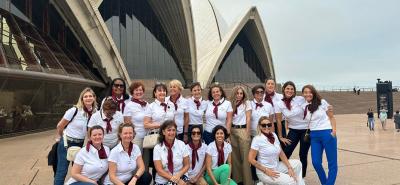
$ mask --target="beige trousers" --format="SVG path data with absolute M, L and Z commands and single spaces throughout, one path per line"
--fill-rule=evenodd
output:
M 231 130 L 231 134 L 230 138 L 232 147 L 232 178 L 235 182 L 240 183 L 238 182 L 243 182 L 244 185 L 252 185 L 253 183 L 250 166 L 250 164 L 248 161 L 248 156 L 250 148 L 251 138 L 247 133 L 245 128 L 232 128 Z
M 283 162 L 279 162 L 276 171 L 279 172 L 279 177 L 277 178 L 272 179 L 272 178 L 261 171 L 257 169 L 256 172 L 259 179 L 264 185 L 305 185 L 304 181 L 302 177 L 302 165 L 300 161 L 296 159 L 289 159 L 289 163 L 290 163 L 297 177 L 297 181 L 293 178 L 288 175 L 288 169 L 284 163 Z

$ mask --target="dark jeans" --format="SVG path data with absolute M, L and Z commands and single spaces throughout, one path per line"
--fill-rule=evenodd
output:
M 150 185 L 152 180 L 152 177 L 150 173 L 145 171 L 141 177 L 137 180 L 136 184 L 141 185 Z M 128 185 L 130 181 L 129 179 L 129 181 L 124 184 L 127 185 Z
M 179 140 L 183 141 L 184 137 L 184 133 L 180 133 L 182 134 L 177 134 L 176 138 Z
M 214 141 L 214 136 L 212 136 L 212 133 L 205 131 L 203 133 L 203 138 L 204 142 L 208 145 L 212 142 Z
M 281 121 L 282 127 L 282 137 L 286 138 L 287 135 L 286 132 L 285 120 L 283 120 Z M 274 122 L 275 130 L 276 135 L 279 137 L 277 126 L 277 122 Z M 286 148 L 285 147 L 285 145 L 281 142 L 280 144 L 282 149 Z
M 299 157 L 302 164 L 302 174 L 304 178 L 306 176 L 307 164 L 307 160 L 308 152 L 310 147 L 310 143 L 304 141 L 304 136 L 307 130 L 308 129 L 291 129 L 290 127 L 289 132 L 286 138 L 290 140 L 291 140 L 291 144 L 286 146 L 284 149 L 284 152 L 288 159 L 289 159 L 297 145 L 300 141 L 300 144 Z
M 63 185 L 67 174 L 69 165 L 69 161 L 66 159 L 67 153 L 67 148 L 64 147 L 64 142 L 63 138 L 61 138 L 59 144 L 58 142 L 57 155 L 57 168 L 56 173 L 54 179 L 54 185 Z M 73 142 L 67 141 L 68 147 L 75 146 L 77 146 L 82 147 L 84 143 L 82 142 L 77 143 Z

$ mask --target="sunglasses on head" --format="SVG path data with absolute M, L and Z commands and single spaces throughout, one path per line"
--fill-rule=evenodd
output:
M 272 127 L 272 123 L 268 123 L 266 124 L 261 124 L 259 125 L 263 128 L 267 128 L 268 126 L 268 128 Z
M 122 84 L 113 84 L 114 87 L 119 88 L 124 88 L 124 85 Z
M 199 131 L 195 131 L 191 132 L 191 135 L 201 135 L 201 132 Z

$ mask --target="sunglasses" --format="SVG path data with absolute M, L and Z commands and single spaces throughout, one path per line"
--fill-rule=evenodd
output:
M 256 91 L 256 94 L 260 94 L 264 93 L 264 91 Z
M 199 131 L 195 131 L 190 133 L 192 134 L 190 135 L 201 135 L 201 132 Z
M 122 84 L 113 84 L 114 87 L 119 88 L 124 88 L 124 85 Z
M 261 124 L 259 125 L 263 128 L 267 128 L 268 126 L 268 128 L 272 127 L 272 123 L 268 123 L 266 124 Z

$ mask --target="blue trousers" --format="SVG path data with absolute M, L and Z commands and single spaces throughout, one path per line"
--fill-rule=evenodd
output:
M 338 170 L 337 155 L 337 138 L 331 135 L 332 129 L 326 130 L 310 131 L 311 143 L 311 147 L 312 163 L 318 175 L 320 181 L 322 185 L 334 185 L 336 178 Z M 326 157 L 328 162 L 328 166 L 329 172 L 327 177 L 322 164 L 322 156 L 325 149 Z
M 57 168 L 56 173 L 54 179 L 54 185 L 63 185 L 67 174 L 69 165 L 69 161 L 66 159 L 67 153 L 67 148 L 64 147 L 64 142 L 63 138 L 61 138 L 57 149 Z M 75 143 L 73 142 L 67 141 L 68 145 L 68 147 L 73 146 L 77 146 L 82 147 L 84 143 L 83 142 L 79 143 Z

